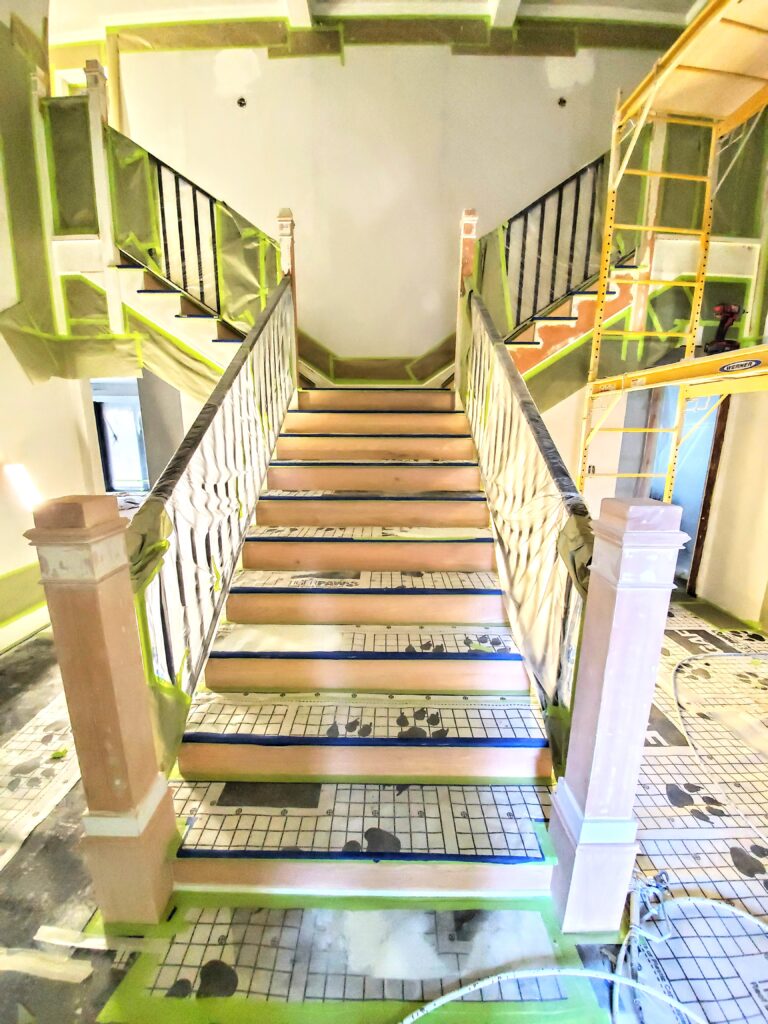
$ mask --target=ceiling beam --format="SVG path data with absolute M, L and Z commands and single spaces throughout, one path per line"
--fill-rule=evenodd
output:
M 296 28 L 308 28 L 312 27 L 312 21 L 311 0 L 285 0 L 286 15 L 290 25 Z
M 494 27 L 511 27 L 515 22 L 520 6 L 521 0 L 488 0 L 488 11 L 491 23 Z

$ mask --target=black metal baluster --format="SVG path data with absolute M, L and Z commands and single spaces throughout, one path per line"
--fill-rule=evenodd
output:
M 598 169 L 599 163 L 592 164 L 592 187 L 588 228 L 583 279 L 587 280 L 590 276 L 591 250 L 595 218 L 596 205 L 597 199 Z
M 540 211 L 538 231 L 537 258 L 535 272 L 533 303 L 533 315 L 538 311 L 538 299 L 540 280 L 545 217 L 546 198 L 540 202 Z
M 170 280 L 170 265 L 167 233 L 166 216 L 163 184 L 162 180 L 163 174 L 163 166 L 158 162 L 156 165 L 158 189 L 158 199 L 159 205 L 163 247 L 164 265 L 164 274 L 166 278 Z
M 205 296 L 200 234 L 197 199 L 198 193 L 197 187 L 193 183 L 189 183 L 192 189 L 192 197 L 194 221 L 195 241 L 198 266 L 199 296 L 201 302 L 205 302 Z
M 550 304 L 554 302 L 556 295 L 556 283 L 558 266 L 559 250 L 559 241 L 561 226 L 563 199 L 563 189 L 559 188 L 557 194 L 557 203 L 554 233 L 552 265 L 552 269 L 550 291 Z
M 217 314 L 221 315 L 221 307 L 219 283 L 218 272 L 218 264 L 217 241 L 215 210 L 215 200 L 209 196 L 209 200 L 211 231 L 211 239 L 216 300 L 214 308 Z
M 572 222 L 569 255 L 568 272 L 566 292 L 570 292 L 573 280 L 573 265 L 577 233 L 580 199 L 581 177 L 577 175 L 574 180 L 575 192 Z
M 528 210 L 526 209 L 523 214 L 522 219 L 522 236 L 520 256 L 519 287 L 517 299 L 517 305 L 516 326 L 522 322 L 522 304 L 525 268 L 525 261 L 527 245 L 527 234 Z
M 182 284 L 184 291 L 188 291 L 187 273 L 186 269 L 185 250 L 183 233 L 182 214 L 180 192 L 180 176 L 174 171 L 176 205 L 177 209 L 177 222 L 179 245 L 180 262 L 181 266 Z

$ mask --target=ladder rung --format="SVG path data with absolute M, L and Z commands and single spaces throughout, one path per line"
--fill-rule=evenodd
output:
M 669 124 L 688 125 L 686 126 L 714 129 L 716 124 L 712 121 L 706 120 L 699 118 L 688 118 L 678 115 L 669 115 L 662 113 L 652 113 L 648 120 L 657 121 L 661 121 Z
M 701 236 L 704 232 L 699 229 L 690 229 L 651 225 L 614 224 L 614 230 L 631 230 L 672 234 L 679 234 L 689 236 Z
M 698 175 L 639 169 L 628 169 L 623 172 L 627 175 L 631 175 L 647 177 L 655 177 L 665 179 L 687 181 L 702 183 L 706 182 L 710 179 L 704 175 Z
M 666 474 L 642 473 L 618 473 L 588 473 L 586 477 L 587 481 L 596 477 L 609 478 L 655 479 L 666 479 Z
M 696 282 L 692 280 L 690 281 L 680 281 L 657 279 L 629 279 L 616 283 L 638 285 L 661 286 L 665 285 L 672 287 L 695 287 Z
M 616 427 L 607 427 L 605 428 L 600 428 L 599 432 L 640 433 L 674 433 L 676 428 L 638 428 Z
M 609 335 L 619 337 L 648 337 L 671 338 L 686 338 L 690 336 L 690 332 L 684 332 L 642 331 L 631 331 L 603 330 L 601 335 L 605 336 Z

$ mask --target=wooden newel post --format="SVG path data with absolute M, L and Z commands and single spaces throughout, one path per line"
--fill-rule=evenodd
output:
M 460 236 L 458 298 L 456 328 L 455 366 L 454 377 L 454 389 L 458 395 L 460 390 L 461 382 L 463 351 L 463 335 L 467 328 L 464 305 L 465 281 L 474 271 L 477 240 L 477 232 L 478 216 L 475 209 L 464 209 L 460 223 Z
M 553 800 L 550 834 L 558 860 L 552 883 L 553 897 L 565 932 L 616 932 L 620 924 L 636 855 L 636 824 L 633 811 L 648 721 L 651 709 L 678 552 L 687 537 L 679 530 L 682 508 L 649 499 L 622 500 L 613 498 L 603 500 L 599 519 L 594 523 L 595 546 L 587 601 L 565 776 L 559 780 Z
M 97 902 L 107 922 L 152 923 L 160 921 L 172 893 L 172 851 L 177 832 L 173 803 L 166 778 L 159 771 L 150 710 L 150 697 L 144 675 L 125 541 L 126 520 L 119 516 L 116 499 L 111 496 L 79 496 L 57 499 L 40 506 L 34 513 L 35 528 L 25 535 L 37 549 L 86 800 L 84 852 L 93 880 Z
M 294 314 L 294 322 L 297 326 L 297 301 L 295 255 L 295 222 L 290 208 L 284 208 L 279 211 L 278 218 L 280 253 L 281 268 L 284 274 L 291 274 L 291 286 Z M 297 333 L 297 346 L 295 356 L 295 362 L 294 385 L 298 379 L 298 328 Z

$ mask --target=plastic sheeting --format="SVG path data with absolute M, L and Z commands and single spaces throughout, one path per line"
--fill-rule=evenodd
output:
M 479 239 L 477 272 L 478 288 L 498 330 L 507 337 L 530 318 L 568 294 L 597 272 L 601 246 L 605 191 L 605 157 L 600 157 L 545 194 L 524 210 Z
M 470 295 L 471 331 L 462 396 L 472 431 L 501 557 L 499 569 L 513 632 L 529 668 L 548 703 L 570 706 L 586 571 L 591 555 L 591 532 L 587 510 L 551 438 L 482 301 L 475 295 Z
M 90 142 L 89 113 L 87 97 L 46 99 L 43 106 L 46 128 L 46 137 L 52 174 L 51 188 L 55 235 L 97 234 L 99 229 L 96 205 Z
M 171 767 L 184 729 L 188 704 L 206 659 L 284 416 L 294 390 L 296 338 L 292 293 L 286 278 L 274 293 L 253 331 L 249 334 L 176 453 L 129 527 L 128 542 L 148 681 L 156 703 L 157 732 L 163 766 Z
M 159 200 L 155 162 L 149 153 L 130 139 L 109 127 L 105 127 L 105 142 L 109 169 L 114 237 L 119 249 L 156 273 L 162 273 L 162 246 L 159 221 Z
M 249 331 L 266 304 L 268 296 L 282 277 L 279 256 L 279 243 L 223 203 L 216 202 L 216 227 L 220 296 L 220 314 L 226 322 Z

